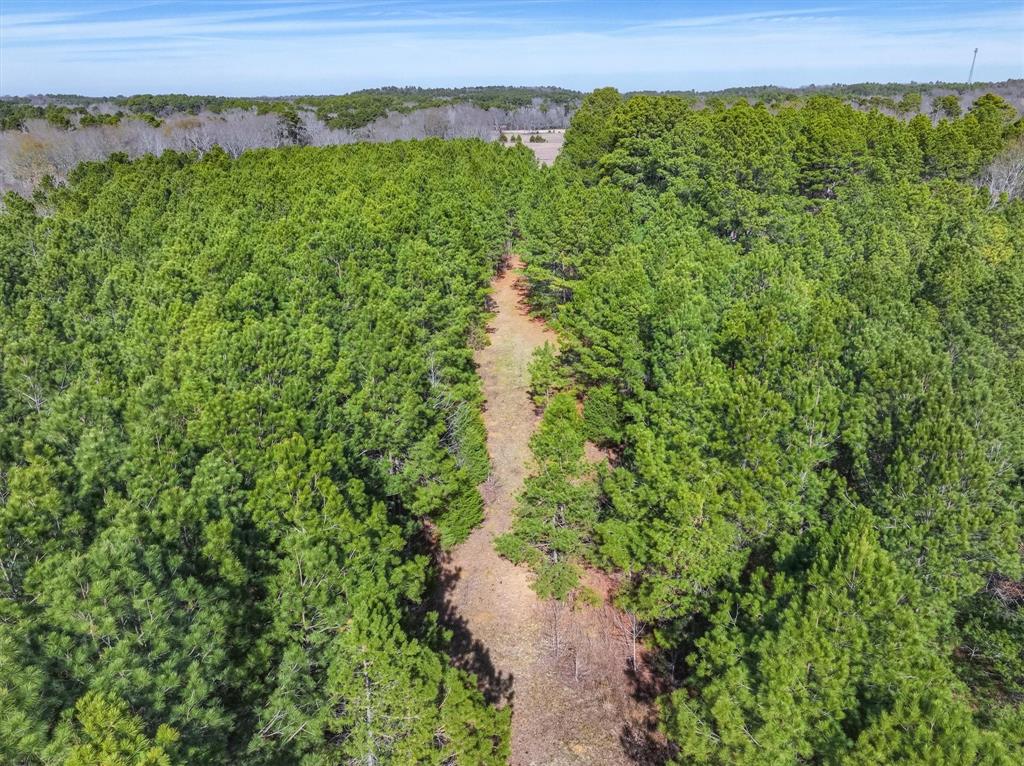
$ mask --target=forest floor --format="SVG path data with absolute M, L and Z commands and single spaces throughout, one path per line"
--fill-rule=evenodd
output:
M 606 602 L 595 607 L 542 601 L 530 587 L 531 572 L 497 555 L 493 538 L 510 529 L 517 497 L 532 466 L 529 440 L 540 419 L 528 394 L 528 364 L 534 349 L 557 338 L 543 322 L 530 316 L 519 283 L 519 261 L 515 257 L 493 284 L 494 313 L 488 328 L 490 344 L 475 353 L 486 401 L 484 416 L 493 473 L 481 487 L 485 502 L 485 519 L 466 541 L 441 557 L 442 620 L 455 634 L 452 650 L 454 662 L 477 674 L 481 689 L 493 703 L 512 707 L 512 752 L 510 762 L 513 766 L 625 765 L 661 763 L 658 737 L 651 732 L 652 708 L 642 686 L 630 669 L 633 650 L 626 617 L 606 603 L 613 583 L 597 573 L 588 573 L 587 582 Z

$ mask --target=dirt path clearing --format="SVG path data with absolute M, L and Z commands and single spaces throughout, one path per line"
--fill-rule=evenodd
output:
M 545 129 L 541 130 L 506 130 L 502 132 L 509 140 L 505 145 L 509 146 L 517 138 L 521 140 L 526 146 L 532 150 L 540 164 L 549 166 L 553 164 L 563 146 L 565 133 L 565 129 Z M 542 138 L 543 142 L 532 142 L 528 139 L 535 134 Z
M 571 610 L 563 605 L 541 602 L 530 587 L 530 570 L 512 564 L 495 553 L 493 539 L 512 525 L 515 502 L 532 463 L 528 441 L 539 420 L 528 394 L 528 363 L 535 348 L 556 337 L 543 323 L 529 317 L 517 285 L 519 263 L 517 259 L 494 282 L 495 315 L 489 327 L 490 345 L 475 354 L 486 400 L 484 416 L 494 473 L 482 487 L 486 506 L 486 520 L 442 562 L 444 591 L 443 620 L 455 632 L 454 661 L 478 674 L 482 687 L 494 702 L 512 705 L 512 766 L 555 766 L 585 764 L 608 766 L 654 762 L 645 753 L 648 744 L 643 723 L 650 710 L 634 701 L 625 658 L 627 651 L 617 613 L 608 607 Z

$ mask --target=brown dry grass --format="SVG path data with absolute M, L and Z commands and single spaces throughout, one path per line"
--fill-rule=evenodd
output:
M 503 131 L 507 138 L 514 140 L 515 135 L 521 137 L 523 144 L 533 151 L 541 165 L 552 165 L 563 147 L 565 129 L 551 129 L 549 130 L 509 130 Z M 540 143 L 529 142 L 529 137 L 534 134 L 538 134 L 544 138 L 544 142 Z
M 607 766 L 658 762 L 658 757 L 649 754 L 651 707 L 638 701 L 629 665 L 630 647 L 622 631 L 622 615 L 606 604 L 614 584 L 590 572 L 587 583 L 607 601 L 598 607 L 578 607 L 541 601 L 530 587 L 531 573 L 497 555 L 493 538 L 511 528 L 516 498 L 532 464 L 529 441 L 539 419 L 528 393 L 528 364 L 535 348 L 556 337 L 542 322 L 530 317 L 517 284 L 519 263 L 516 259 L 493 284 L 494 315 L 488 330 L 491 343 L 475 353 L 486 400 L 484 416 L 494 473 L 481 487 L 486 505 L 485 521 L 441 562 L 445 621 L 455 632 L 454 660 L 479 674 L 481 686 L 494 702 L 512 705 L 512 757 L 513 766 L 588 764 Z

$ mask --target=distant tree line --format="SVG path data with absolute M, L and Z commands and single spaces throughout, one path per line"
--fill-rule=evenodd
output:
M 978 82 L 974 83 L 937 81 L 921 83 L 883 83 L 869 82 L 849 84 L 814 84 L 798 87 L 785 87 L 769 85 L 735 87 L 711 91 L 637 91 L 636 94 L 681 96 L 696 99 L 718 98 L 728 101 L 740 99 L 770 103 L 779 103 L 817 95 L 830 96 L 853 103 L 870 103 L 874 98 L 894 103 L 913 93 L 930 94 L 947 91 L 958 96 L 963 96 L 975 92 L 979 95 L 990 92 L 1014 99 L 1024 98 L 1024 80 L 1012 79 L 1002 82 Z
M 180 114 L 221 113 L 234 110 L 287 114 L 303 107 L 311 108 L 330 128 L 351 130 L 362 127 L 392 112 L 406 113 L 419 109 L 456 104 L 470 104 L 483 109 L 513 110 L 524 107 L 558 105 L 565 107 L 577 105 L 584 94 L 577 91 L 553 87 L 482 86 L 459 88 L 388 87 L 327 96 L 243 97 L 201 96 L 181 94 L 143 94 L 102 98 L 57 95 L 34 97 L 17 97 L 0 99 L 0 130 L 18 129 L 29 119 L 47 119 L 63 127 L 72 127 L 74 116 L 89 114 L 89 108 L 99 104 L 109 104 L 128 114 L 164 117 Z
M 572 92 L 540 88 L 480 88 L 424 91 L 396 88 L 337 97 L 313 97 L 297 99 L 237 99 L 171 95 L 157 96 L 142 95 L 83 104 L 78 97 L 59 103 L 36 104 L 27 99 L 0 100 L 0 193 L 11 189 L 27 197 L 47 176 L 60 185 L 78 162 L 101 160 L 118 152 L 133 157 L 167 150 L 204 152 L 218 145 L 234 157 L 246 149 L 298 145 L 316 146 L 429 138 L 477 138 L 493 140 L 502 128 L 527 129 L 566 127 L 572 112 Z
M 335 96 L 296 96 L 269 98 L 239 98 L 177 94 L 120 96 L 103 99 L 65 95 L 0 98 L 0 192 L 10 189 L 26 195 L 46 176 L 61 184 L 76 162 L 99 160 L 119 151 L 132 156 L 169 150 L 202 152 L 217 144 L 234 156 L 245 149 L 289 145 L 328 145 L 437 137 L 497 139 L 502 129 L 527 130 L 566 127 L 583 94 L 576 91 L 552 87 L 485 86 L 461 88 L 384 87 Z M 772 109 L 794 106 L 815 93 L 824 92 L 840 97 L 866 111 L 876 111 L 908 119 L 923 113 L 935 121 L 955 118 L 987 88 L 1024 109 L 1024 80 L 967 87 L 963 84 L 861 84 L 782 89 L 769 86 L 679 95 L 695 106 L 715 108 L 739 101 L 764 103 Z

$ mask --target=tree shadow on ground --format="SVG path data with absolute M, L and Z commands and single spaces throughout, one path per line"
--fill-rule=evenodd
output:
M 454 566 L 449 553 L 441 549 L 434 535 L 429 534 L 428 553 L 435 563 L 436 577 L 428 604 L 429 608 L 437 613 L 440 626 L 451 633 L 451 638 L 445 649 L 454 666 L 475 676 L 478 688 L 488 703 L 500 707 L 511 707 L 513 703 L 513 673 L 506 674 L 496 669 L 486 646 L 474 637 L 466 621 L 459 613 L 451 599 L 455 584 L 461 578 L 461 569 Z
M 644 723 L 629 722 L 624 725 L 620 737 L 621 747 L 628 758 L 638 766 L 663 766 L 669 762 L 675 753 L 675 749 L 657 730 L 656 725 L 649 721 Z
M 645 652 L 637 668 L 628 663 L 626 673 L 631 683 L 633 698 L 647 709 L 647 715 L 641 720 L 629 721 L 624 725 L 620 734 L 620 743 L 625 754 L 638 766 L 664 766 L 677 754 L 677 749 L 658 729 L 659 715 L 657 699 L 672 691 L 671 673 L 657 671 L 658 659 L 654 653 Z

